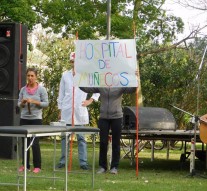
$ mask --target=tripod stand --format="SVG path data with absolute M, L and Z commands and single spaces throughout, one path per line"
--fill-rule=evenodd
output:
M 175 106 L 171 105 L 173 107 L 176 109 L 177 109 L 191 116 L 192 118 L 191 123 L 192 121 L 193 127 L 193 135 L 194 135 L 192 139 L 191 140 L 191 149 L 190 166 L 190 174 L 188 176 L 194 177 L 192 176 L 198 176 L 203 178 L 207 178 L 207 177 L 204 176 L 197 173 L 196 174 L 195 165 L 195 160 L 196 144 L 196 140 L 197 130 L 199 125 L 199 121 L 201 120 L 199 117 L 192 114 L 179 108 Z

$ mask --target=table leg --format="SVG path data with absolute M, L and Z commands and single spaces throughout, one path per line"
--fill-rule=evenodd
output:
M 169 159 L 169 155 L 170 145 L 170 141 L 167 141 L 167 156 L 166 154 L 167 160 Z
M 151 140 L 151 144 L 152 142 L 151 147 L 151 161 L 154 161 L 154 142 L 155 141 Z
M 207 144 L 205 145 L 206 149 L 206 154 L 205 163 L 205 167 L 207 170 Z
M 55 185 L 55 174 L 56 168 L 55 170 L 56 160 L 56 136 L 54 136 L 54 150 L 53 163 L 53 178 L 54 176 L 53 181 L 53 185 Z
M 26 191 L 26 187 L 27 175 L 27 137 L 24 137 L 24 189 L 22 190 Z
M 16 159 L 17 157 L 17 170 L 18 178 L 17 183 L 18 185 L 17 190 L 19 191 L 20 178 L 19 173 L 19 162 L 20 164 L 19 159 L 19 145 L 20 147 L 19 139 L 20 138 L 16 137 L 17 141 L 17 154 Z
M 68 143 L 69 137 L 66 132 L 65 139 L 65 149 L 66 153 L 65 156 L 65 191 L 67 191 L 67 188 L 68 184 L 67 186 L 68 174 Z
M 95 134 L 93 134 L 92 137 L 93 141 L 92 139 L 93 143 L 93 153 L 92 166 L 92 186 L 94 189 L 94 185 L 95 171 Z

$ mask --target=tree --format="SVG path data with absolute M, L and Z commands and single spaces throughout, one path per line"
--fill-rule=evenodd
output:
M 35 10 L 35 7 L 38 6 L 39 2 L 38 0 L 29 0 L 31 1 L 25 0 L 9 0 L 11 1 L 5 0 L 1 0 L 0 13 L 0 22 L 16 22 L 21 23 L 27 25 L 29 29 L 32 29 L 34 25 L 38 23 L 39 17 Z
M 207 88 L 207 82 L 206 78 L 207 72 L 206 63 L 207 59 L 207 55 L 205 51 L 207 44 L 206 38 L 196 38 L 195 41 L 190 44 L 189 45 L 189 49 L 191 49 L 191 57 L 197 64 L 196 72 L 196 76 L 194 81 L 194 85 L 196 90 L 194 95 L 194 99 L 196 103 L 195 105 L 196 107 L 196 114 L 201 116 L 202 115 L 206 114 L 206 106 Z
M 43 110 L 43 120 L 44 124 L 49 124 L 49 122 L 54 121 L 58 121 L 58 114 L 59 112 L 57 106 L 57 101 L 59 88 L 59 84 L 62 74 L 62 72 L 68 69 L 70 69 L 69 60 L 69 56 L 68 56 L 71 51 L 74 51 L 74 39 L 57 38 L 57 37 L 46 35 L 48 36 L 40 35 L 38 41 L 37 48 L 43 53 L 44 57 L 45 57 L 44 62 L 41 62 L 37 63 L 37 59 L 34 55 L 35 51 L 29 52 L 28 62 L 32 65 L 35 64 L 33 63 L 38 64 L 39 71 L 40 73 L 39 78 L 39 82 L 44 84 L 47 90 L 49 99 L 49 107 Z
M 176 48 L 184 42 L 192 37 L 194 37 L 197 31 L 193 32 L 183 40 L 175 43 L 177 34 L 182 32 L 184 25 L 181 19 L 171 15 L 167 15 L 165 10 L 162 7 L 166 0 L 151 0 L 147 1 L 139 0 L 113 0 L 111 12 L 111 38 L 136 38 L 137 46 L 137 53 L 140 66 L 142 84 L 144 91 L 144 96 L 150 98 L 145 101 L 146 106 L 151 104 L 154 105 L 156 104 L 164 107 L 170 100 L 170 89 L 173 93 L 173 97 L 182 101 L 182 93 L 181 89 L 185 87 L 186 83 L 185 77 L 189 71 L 190 76 L 187 76 L 187 83 L 192 74 L 187 68 L 194 62 L 188 56 L 186 52 L 182 49 L 176 52 Z M 45 123 L 52 121 L 57 120 L 57 106 L 56 102 L 60 77 L 67 64 L 67 60 L 68 50 L 73 48 L 69 42 L 71 40 L 69 34 L 75 35 L 78 30 L 79 35 L 79 39 L 98 39 L 106 36 L 106 20 L 107 0 L 100 1 L 98 0 L 84 0 L 80 1 L 76 0 L 29 0 L 31 1 L 21 0 L 10 1 L 2 0 L 0 10 L 0 21 L 20 22 L 29 26 L 31 30 L 36 23 L 41 23 L 43 27 L 49 29 L 47 32 L 62 33 L 63 39 L 54 38 L 50 39 L 40 38 L 40 43 L 37 48 L 45 54 L 47 58 L 43 64 L 49 68 L 42 70 L 42 79 L 49 93 L 51 105 L 44 114 Z M 182 79 L 177 79 L 176 73 L 172 73 L 174 68 L 177 72 L 183 75 Z M 179 55 L 179 59 L 172 63 L 172 59 L 175 52 Z M 131 100 L 125 97 L 124 104 L 131 104 Z M 154 84 L 159 87 L 160 92 L 156 91 Z M 144 89 L 150 87 L 150 93 Z M 163 100 L 157 103 L 155 98 Z M 167 98 L 162 98 L 161 95 L 167 95 Z M 167 89 L 161 86 L 162 82 Z M 97 110 L 92 112 L 97 115 Z M 181 86 L 174 86 L 178 83 Z M 171 77 L 167 75 L 171 72 Z M 184 62 L 185 59 L 190 62 Z M 173 81 L 172 75 L 175 79 Z
M 67 1 L 63 0 L 41 0 L 43 1 L 33 0 L 30 1 L 22 0 L 11 1 L 1 0 L 0 17 L 0 21 L 11 21 L 20 22 L 29 26 L 30 30 L 36 23 L 41 23 L 44 28 L 50 28 L 53 32 L 58 33 L 63 32 L 63 36 L 67 36 L 67 34 L 75 34 L 78 30 L 80 39 L 95 39 L 106 36 L 106 20 L 107 0 L 102 1 L 92 0 L 84 0 L 80 1 L 74 0 Z M 166 15 L 166 11 L 161 8 L 165 1 L 163 0 L 151 0 L 146 2 L 142 0 L 134 0 L 136 1 L 128 0 L 113 0 L 111 7 L 111 38 L 134 38 L 134 26 L 138 38 L 141 45 L 157 38 L 161 35 L 163 41 L 168 41 L 175 38 L 176 33 L 182 32 L 183 24 L 180 18 Z
M 197 12 L 195 16 L 197 17 L 199 14 L 199 16 L 203 16 L 203 18 L 201 20 L 203 19 L 204 22 L 204 16 L 205 16 L 207 8 L 207 1 L 205 0 L 173 0 L 174 3 L 183 7 L 187 10 L 193 11 L 197 10 L 195 11 Z M 206 32 L 202 30 L 205 29 L 207 26 L 205 23 L 199 22 L 196 24 L 194 24 L 190 26 L 191 28 L 191 32 L 189 33 L 195 33 L 195 37 L 202 36 L 206 36 L 205 34 Z M 193 17 L 192 14 L 191 17 Z
M 150 106 L 167 108 L 173 113 L 180 128 L 186 128 L 189 124 L 190 116 L 175 109 L 170 106 L 170 104 L 174 105 L 193 114 L 198 115 L 202 115 L 206 113 L 207 82 L 206 78 L 207 72 L 205 65 L 203 67 L 199 76 L 200 90 L 198 96 L 198 80 L 195 79 L 198 73 L 198 69 L 201 62 L 204 50 L 206 46 L 206 40 L 198 38 L 194 40 L 196 41 L 190 43 L 187 49 L 176 49 L 169 51 L 157 54 L 145 56 L 144 58 L 140 59 L 140 69 L 142 85 L 142 90 L 144 97 L 144 106 Z M 204 63 L 205 63 L 207 56 L 206 54 L 204 58 Z
M 207 0 L 184 0 L 180 1 L 182 0 L 177 0 L 176 2 L 185 7 L 191 8 L 203 11 L 206 11 L 207 9 Z

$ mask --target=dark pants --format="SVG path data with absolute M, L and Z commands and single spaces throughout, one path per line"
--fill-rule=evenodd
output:
M 98 126 L 100 130 L 100 142 L 99 161 L 99 166 L 102 167 L 107 170 L 107 157 L 108 141 L 109 131 L 111 128 L 112 138 L 112 156 L 111 167 L 109 168 L 114 168 L 112 167 L 118 168 L 120 157 L 120 143 L 122 124 L 122 118 L 114 119 L 101 119 L 100 117 L 99 121 L 99 125 Z
M 34 141 L 32 145 L 33 162 L 34 168 L 40 168 L 41 170 L 41 155 L 39 141 L 39 137 L 35 137 Z M 42 120 L 40 119 L 30 120 L 24 119 L 20 119 L 20 125 L 42 125 Z M 27 152 L 27 168 L 30 169 L 30 148 Z M 22 138 L 22 144 L 23 142 L 22 151 L 22 155 L 23 159 L 22 164 L 24 164 L 24 138 Z M 32 138 L 27 138 L 27 149 L 30 144 L 33 138 L 31 137 Z

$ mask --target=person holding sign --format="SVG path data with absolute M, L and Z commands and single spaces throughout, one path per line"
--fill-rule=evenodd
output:
M 73 82 L 75 73 L 74 70 L 74 64 L 75 54 L 73 51 L 70 55 L 70 63 L 72 67 L 72 69 L 64 72 L 61 79 L 60 83 L 58 101 L 58 109 L 60 110 L 59 117 L 60 120 L 64 120 L 67 125 L 72 125 L 72 120 L 74 119 L 74 125 L 85 125 L 89 124 L 89 116 L 88 111 L 86 107 L 88 106 L 95 100 L 97 101 L 99 97 L 99 94 L 93 94 L 91 98 L 87 100 L 86 101 L 87 95 L 88 94 L 82 91 L 77 87 L 74 87 Z M 89 169 L 87 161 L 87 145 L 83 134 L 77 134 L 78 146 L 78 151 L 80 168 L 84 170 L 88 170 Z M 66 154 L 65 145 L 65 138 L 63 135 L 61 138 L 61 155 L 57 168 L 61 168 L 65 167 L 65 158 Z M 72 119 L 72 113 L 74 112 L 74 118 Z M 74 102 L 74 111 L 73 110 L 73 100 Z
M 117 174 L 118 172 L 117 168 L 118 169 L 120 157 L 120 143 L 122 124 L 123 113 L 122 110 L 122 95 L 125 93 L 132 93 L 136 91 L 136 87 L 120 87 L 108 88 L 84 87 L 80 87 L 80 89 L 87 93 L 100 93 L 100 99 L 101 103 L 100 110 L 100 116 L 98 124 L 98 128 L 100 129 L 100 141 L 99 160 L 99 164 L 100 168 L 97 172 L 98 174 L 105 173 L 107 170 L 107 154 L 108 142 L 109 130 L 111 130 L 112 136 L 112 159 L 110 169 L 110 173 L 113 174 Z
M 75 67 L 76 74 L 75 79 L 75 84 L 82 90 L 87 93 L 100 93 L 100 99 L 101 103 L 100 110 L 100 116 L 98 124 L 100 131 L 100 140 L 99 163 L 100 168 L 97 173 L 103 173 L 107 171 L 107 153 L 109 130 L 112 132 L 112 159 L 110 169 L 110 173 L 114 174 L 118 174 L 118 169 L 120 157 L 120 143 L 122 124 L 123 113 L 122 110 L 122 95 L 125 93 L 131 93 L 135 92 L 138 85 L 137 75 L 138 77 L 136 54 L 136 41 L 133 39 L 116 39 L 112 40 L 76 40 L 76 56 L 75 60 L 77 63 Z

